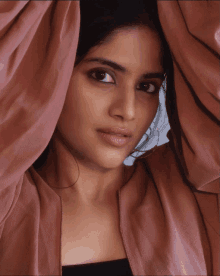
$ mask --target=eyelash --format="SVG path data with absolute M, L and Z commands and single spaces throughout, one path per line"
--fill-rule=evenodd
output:
M 97 80 L 94 76 L 93 78 L 92 74 L 97 73 L 102 73 L 110 75 L 112 79 L 114 79 L 109 72 L 108 72 L 103 69 L 94 69 L 90 71 L 89 71 L 88 75 L 90 79 L 91 78 L 96 81 L 99 82 L 106 84 L 114 84 L 111 82 L 104 82 L 100 80 Z M 153 84 L 155 88 L 154 90 L 156 91 L 152 92 L 147 92 L 143 89 L 139 89 L 137 90 L 144 91 L 146 92 L 144 93 L 154 94 L 158 93 L 160 87 L 154 82 L 141 82 L 145 84 L 146 84 L 150 85 L 148 84 Z

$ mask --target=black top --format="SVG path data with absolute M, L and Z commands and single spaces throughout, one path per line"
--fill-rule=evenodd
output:
M 80 275 L 85 276 L 83 275 L 90 276 L 88 275 L 101 276 L 120 276 L 129 275 L 129 276 L 133 275 L 127 258 L 123 259 L 121 259 L 110 261 L 100 262 L 94 263 L 90 263 L 74 265 L 70 265 L 62 266 L 62 275 L 65 276 L 76 276 Z

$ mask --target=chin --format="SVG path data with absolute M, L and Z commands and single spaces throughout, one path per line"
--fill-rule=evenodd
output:
M 82 148 L 78 147 L 78 151 L 77 149 L 78 154 L 74 156 L 83 164 L 88 167 L 92 168 L 94 170 L 103 170 L 116 169 L 121 166 L 122 166 L 124 161 L 131 151 L 130 147 L 128 150 L 123 149 L 111 148 L 101 146 L 97 146 L 92 148 L 90 147 L 84 147 Z
M 122 166 L 123 164 L 124 158 L 123 160 L 121 159 L 117 159 L 111 158 L 113 159 L 105 158 L 107 159 L 103 160 L 104 161 L 100 163 L 100 167 L 102 167 L 104 169 L 116 169 Z
M 122 166 L 125 159 L 124 156 L 121 155 L 120 157 L 119 155 L 104 153 L 106 154 L 102 154 L 99 156 L 96 155 L 96 159 L 94 155 L 91 161 L 91 158 L 90 161 L 90 165 L 92 168 L 93 169 L 102 170 L 104 171 L 113 169 L 113 170 L 118 168 Z

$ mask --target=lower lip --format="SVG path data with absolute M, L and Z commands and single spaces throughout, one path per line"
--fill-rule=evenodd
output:
M 131 137 L 122 137 L 115 135 L 102 132 L 98 132 L 103 139 L 105 141 L 111 145 L 117 147 L 122 147 L 126 145 L 131 139 Z

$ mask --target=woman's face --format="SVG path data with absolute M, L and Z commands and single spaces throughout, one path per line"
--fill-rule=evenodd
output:
M 93 168 L 112 169 L 121 165 L 125 159 L 137 145 L 151 124 L 156 114 L 159 102 L 159 90 L 162 84 L 163 79 L 159 77 L 148 77 L 143 75 L 151 73 L 159 73 L 163 75 L 161 42 L 157 34 L 147 28 L 136 28 L 119 30 L 103 44 L 95 47 L 91 49 L 83 60 L 74 68 L 67 94 L 66 101 L 57 125 L 57 129 L 68 144 L 77 159 L 87 163 Z M 126 128 L 132 131 L 133 135 L 129 143 L 125 146 L 119 148 L 109 144 L 103 140 L 98 131 L 99 128 L 120 127 Z M 104 60 L 113 63 L 104 63 L 100 60 Z

